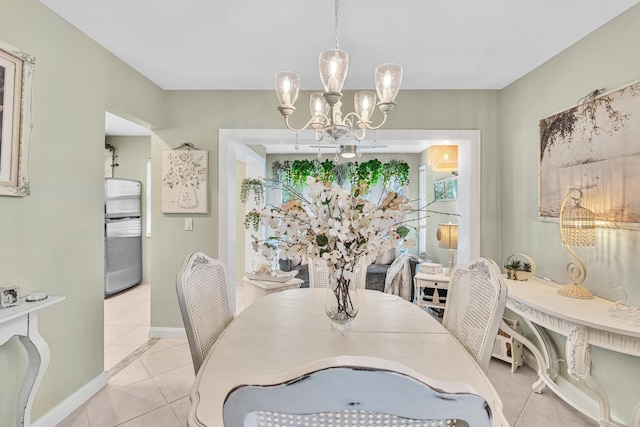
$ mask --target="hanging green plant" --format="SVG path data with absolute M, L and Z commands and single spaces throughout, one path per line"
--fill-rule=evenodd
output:
M 340 163 L 333 166 L 334 182 L 340 186 L 344 186 L 345 182 L 349 179 L 350 174 L 349 173 L 349 169 L 355 164 L 352 162 L 350 163 Z
M 372 186 L 382 182 L 385 188 L 389 191 L 395 187 L 401 187 L 409 183 L 409 166 L 405 161 L 395 160 L 383 164 L 379 160 L 375 159 L 360 163 L 356 162 L 337 163 L 330 159 L 322 162 L 315 160 L 274 161 L 272 167 L 274 180 L 281 183 L 286 187 L 295 187 L 300 188 L 305 186 L 308 177 L 312 177 L 319 181 L 326 183 L 334 183 L 343 187 L 348 180 L 353 191 L 356 196 L 366 194 Z M 284 196 L 284 200 L 289 199 Z
M 376 185 L 380 180 L 382 176 L 382 163 L 376 159 L 371 159 L 371 160 L 358 164 L 356 171 L 356 189 L 354 194 L 358 195 L 362 195 L 368 192 L 369 188 Z
M 409 183 L 409 165 L 405 162 L 396 160 L 392 160 L 387 163 L 383 165 L 383 181 L 388 189 L 395 184 L 401 187 Z
M 112 163 L 111 167 L 116 167 L 120 165 L 117 162 L 118 155 L 116 153 L 116 147 L 108 142 L 108 137 L 105 136 L 105 149 L 111 151 Z
M 332 160 L 328 159 L 322 162 L 318 162 L 316 170 L 314 176 L 315 179 L 322 182 L 326 184 L 330 184 L 334 182 L 335 178 L 335 166 Z
M 316 162 L 314 159 L 313 161 L 304 159 L 305 160 L 296 160 L 292 163 L 290 171 L 290 175 L 292 183 L 295 186 L 300 187 L 305 185 L 308 177 L 310 176 L 314 176 L 316 169 Z
M 286 160 L 282 162 L 278 161 L 274 161 L 272 165 L 273 177 L 276 181 L 280 182 L 289 186 L 293 185 L 292 184 L 291 175 L 291 169 L 292 161 Z
M 258 231 L 261 219 L 260 213 L 254 209 L 245 215 L 244 224 L 245 228 L 248 229 L 252 226 L 255 231 Z
M 264 192 L 265 194 L 264 182 L 260 179 L 246 178 L 242 180 L 241 187 L 241 191 L 240 198 L 242 203 L 246 203 L 248 199 L 250 194 L 253 193 L 254 201 L 256 205 L 261 205 L 264 200 Z

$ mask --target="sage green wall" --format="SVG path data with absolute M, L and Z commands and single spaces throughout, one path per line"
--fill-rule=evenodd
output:
M 640 55 L 635 55 L 640 41 L 640 6 L 636 6 L 500 92 L 499 98 L 500 118 L 501 161 L 497 170 L 501 171 L 500 183 L 501 203 L 501 237 L 503 257 L 515 252 L 525 252 L 536 261 L 538 275 L 547 276 L 559 282 L 567 282 L 565 266 L 572 258 L 561 244 L 557 223 L 546 223 L 537 220 L 539 148 L 538 122 L 541 118 L 576 105 L 578 100 L 596 88 L 611 90 L 640 79 Z M 614 300 L 620 297 L 610 291 L 612 284 L 623 285 L 628 291 L 633 304 L 640 305 L 640 264 L 636 260 L 640 243 L 640 231 L 599 228 L 596 248 L 577 248 L 576 250 L 586 263 L 588 275 L 585 285 L 600 296 Z
M 541 118 L 576 105 L 580 98 L 597 88 L 614 89 L 640 79 L 640 55 L 636 54 L 640 40 L 640 6 L 636 6 L 500 92 L 499 101 L 500 141 L 500 182 L 501 204 L 500 208 L 502 259 L 512 253 L 522 252 L 531 256 L 537 264 L 537 275 L 549 277 L 561 283 L 568 283 L 564 267 L 572 258 L 560 243 L 558 224 L 537 221 L 539 148 L 538 122 Z M 623 285 L 629 293 L 631 305 L 640 305 L 640 263 L 636 262 L 640 243 L 640 232 L 616 229 L 598 229 L 597 247 L 592 249 L 579 248 L 575 249 L 586 263 L 588 275 L 585 285 L 598 295 L 615 300 L 618 296 L 610 291 L 613 284 Z M 632 406 L 637 404 L 640 393 L 640 358 L 615 354 L 595 347 L 592 353 L 594 363 L 592 371 L 595 379 L 612 390 L 610 396 L 614 412 L 628 419 Z M 556 338 L 558 349 L 563 352 L 564 340 Z M 564 377 L 566 365 L 561 363 Z
M 51 349 L 50 363 L 34 402 L 33 419 L 37 419 L 68 396 L 103 372 L 103 225 L 104 125 L 105 109 L 135 117 L 155 126 L 162 125 L 164 105 L 163 91 L 102 48 L 36 0 L 0 0 L 0 39 L 36 56 L 37 66 L 33 96 L 33 133 L 31 143 L 31 195 L 27 197 L 0 197 L 0 282 L 16 281 L 24 294 L 38 290 L 66 296 L 66 301 L 41 311 L 39 324 L 41 333 Z M 0 383 L 0 421 L 14 419 L 17 393 L 26 369 L 26 354 L 15 338 L 0 348 L 2 376 Z
M 150 136 L 108 136 L 108 142 L 116 147 L 117 161 L 118 166 L 113 168 L 113 178 L 119 178 L 136 180 L 142 182 L 142 239 L 143 273 L 142 281 L 146 282 L 150 281 L 149 265 L 150 257 L 149 242 L 151 238 L 146 236 L 146 216 L 147 210 L 146 206 L 147 200 L 146 194 L 147 188 L 146 178 L 147 172 L 147 161 L 150 157 Z
M 152 299 L 152 328 L 168 327 L 181 328 L 182 324 L 175 291 L 175 276 L 185 255 L 198 250 L 217 256 L 217 219 L 215 213 L 217 196 L 218 130 L 223 129 L 281 129 L 284 123 L 276 108 L 277 101 L 272 91 L 167 91 L 166 98 L 165 128 L 152 136 L 152 162 L 158 164 L 162 149 L 173 148 L 188 140 L 200 148 L 209 150 L 209 179 L 210 197 L 208 214 L 194 215 L 194 232 L 184 232 L 183 215 L 160 213 L 159 186 L 154 186 L 152 198 L 153 230 L 151 273 L 153 278 Z M 481 254 L 498 260 L 499 250 L 498 225 L 497 158 L 497 91 L 401 91 L 397 99 L 398 104 L 385 125 L 385 129 L 481 129 L 482 142 Z M 301 126 L 305 120 L 304 107 L 292 117 L 293 126 Z M 345 95 L 345 110 L 352 111 L 351 101 L 354 94 L 348 91 Z M 153 182 L 160 182 L 160 170 L 154 167 Z M 300 93 L 299 101 L 302 105 L 311 93 Z

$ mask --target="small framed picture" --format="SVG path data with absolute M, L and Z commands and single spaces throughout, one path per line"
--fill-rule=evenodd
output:
M 20 302 L 18 295 L 18 291 L 19 287 L 15 286 L 10 286 L 6 287 L 0 287 L 0 308 L 6 308 L 18 305 Z

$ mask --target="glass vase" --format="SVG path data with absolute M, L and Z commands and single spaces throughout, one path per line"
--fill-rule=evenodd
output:
M 357 290 L 352 280 L 348 280 L 344 278 L 338 278 L 337 283 L 333 283 L 327 289 L 325 301 L 325 312 L 334 326 L 344 335 L 345 331 L 350 325 L 358 313 L 359 307 Z

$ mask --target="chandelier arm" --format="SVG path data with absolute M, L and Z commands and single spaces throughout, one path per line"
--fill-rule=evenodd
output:
M 329 118 L 325 114 L 318 113 L 311 118 L 303 127 L 297 129 L 293 127 L 289 124 L 289 118 L 284 116 L 286 128 L 294 132 L 300 132 L 305 130 L 314 125 L 318 125 L 318 127 L 323 127 L 326 125 L 322 121 L 323 118 L 325 122 L 329 122 Z
M 356 118 L 356 122 L 358 126 L 362 129 L 371 130 L 376 130 L 382 127 L 386 121 L 388 113 L 383 113 L 383 117 L 382 122 L 375 126 L 371 125 L 370 122 L 365 122 L 360 115 L 354 112 L 351 112 L 345 116 L 345 121 L 352 116 Z
M 365 133 L 366 135 L 365 129 L 360 129 L 361 133 L 361 135 L 358 135 L 357 130 L 353 130 L 353 137 L 359 142 L 361 142 L 365 137 Z

